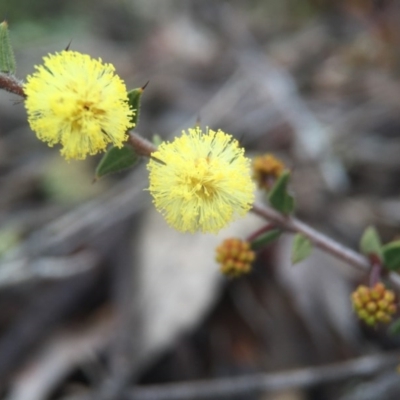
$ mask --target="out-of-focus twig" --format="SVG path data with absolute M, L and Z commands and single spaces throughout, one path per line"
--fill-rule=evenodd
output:
M 232 40 L 236 44 L 237 50 L 235 54 L 237 62 L 242 71 L 246 72 L 256 85 L 258 92 L 271 101 L 292 127 L 297 145 L 296 150 L 300 158 L 318 161 L 322 175 L 329 188 L 333 190 L 342 189 L 348 184 L 346 173 L 340 161 L 331 150 L 330 138 L 331 134 L 328 128 L 317 119 L 299 93 L 294 79 L 287 71 L 274 65 L 260 48 L 244 22 L 230 5 L 224 4 L 224 10 L 217 15 L 221 16 L 219 26 Z
M 46 256 L 33 260 L 26 258 L 21 258 L 11 261 L 2 263 L 0 270 L 0 287 L 8 285 L 20 284 L 29 281 L 45 279 L 50 279 L 55 280 L 68 278 L 74 275 L 81 274 L 94 267 L 99 261 L 99 257 L 93 252 L 89 250 L 84 250 L 74 254 L 70 255 L 66 257 Z
M 389 399 L 394 399 L 398 398 L 400 391 L 400 382 L 398 373 L 396 371 L 392 371 L 385 374 L 380 374 L 374 379 L 357 386 L 343 395 L 339 400 L 366 400 Z
M 145 204 L 144 187 L 144 181 L 140 176 L 143 168 L 138 168 L 129 177 L 117 184 L 105 194 L 84 204 L 47 224 L 27 238 L 22 244 L 6 254 L 0 263 L 0 271 L 7 271 L 0 275 L 0 287 L 14 284 L 20 282 L 40 278 L 42 269 L 34 269 L 31 264 L 38 265 L 32 260 L 43 259 L 50 259 L 46 257 L 72 252 L 80 242 L 89 240 L 119 222 L 136 213 Z M 53 273 L 60 277 L 63 273 L 59 268 Z M 68 276 L 68 270 L 63 274 Z M 75 272 L 79 272 L 78 266 Z M 46 275 L 50 275 L 49 270 Z
M 140 291 L 138 287 L 140 281 L 139 272 L 139 268 L 127 253 L 131 236 L 128 231 L 129 227 L 125 227 L 125 233 L 116 250 L 112 260 L 114 266 L 113 271 L 112 300 L 114 305 L 116 317 L 116 324 L 110 348 L 110 372 L 108 377 L 100 386 L 94 395 L 93 400 L 102 400 L 119 399 L 122 393 L 126 390 L 133 375 L 137 372 L 142 360 L 142 352 L 140 346 L 142 342 L 142 309 L 139 305 L 139 297 Z
M 90 290 L 99 284 L 99 272 L 96 268 L 78 276 L 74 276 L 64 281 L 59 282 L 47 288 L 43 289 L 37 297 L 30 303 L 26 307 L 18 316 L 9 328 L 2 336 L 0 340 L 0 386 L 5 385 L 11 375 L 33 347 L 36 344 L 44 337 L 49 334 L 51 330 L 65 318 L 77 309 L 87 297 Z
M 275 373 L 263 373 L 210 380 L 181 383 L 153 385 L 145 387 L 137 387 L 121 395 L 120 400 L 184 400 L 231 399 L 268 392 L 275 392 L 291 388 L 309 388 L 326 383 L 342 381 L 351 378 L 367 377 L 378 372 L 382 372 L 387 368 L 391 368 L 399 362 L 400 352 L 390 352 L 360 357 L 356 359 L 332 364 Z M 62 400 L 87 400 L 91 398 L 86 395 L 65 396 Z
M 131 393 L 122 398 L 128 400 L 179 400 L 188 399 L 195 400 L 233 398 L 237 396 L 252 395 L 265 392 L 272 392 L 292 388 L 303 388 L 312 387 L 323 383 L 336 382 L 350 378 L 368 376 L 384 369 L 395 365 L 399 362 L 400 352 L 395 353 L 379 354 L 361 357 L 357 359 L 329 365 L 306 368 L 293 371 L 287 371 L 278 373 L 260 374 L 219 379 L 207 381 L 159 385 L 134 389 Z
M 85 363 L 108 344 L 115 326 L 115 313 L 108 306 L 100 309 L 93 315 L 82 323 L 65 327 L 56 331 L 41 347 L 32 357 L 29 363 L 22 368 L 12 381 L 7 395 L 6 400 L 38 400 L 47 399 L 62 379 L 78 366 L 85 367 Z

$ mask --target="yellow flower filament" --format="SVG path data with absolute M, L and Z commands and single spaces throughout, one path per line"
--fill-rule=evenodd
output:
M 148 165 L 150 184 L 149 190 L 154 198 L 154 203 L 157 209 L 165 216 L 167 223 L 176 229 L 183 232 L 193 232 L 198 231 L 216 233 L 237 216 L 242 216 L 248 212 L 254 200 L 254 187 L 250 174 L 250 160 L 244 156 L 244 150 L 239 147 L 239 143 L 229 135 L 221 131 L 208 130 L 204 135 L 199 127 L 183 132 L 182 136 L 169 143 L 162 143 L 157 151 L 153 153 L 154 159 L 150 159 Z
M 129 107 L 126 88 L 122 80 L 114 74 L 114 67 L 110 64 L 104 64 L 99 60 L 95 60 L 86 55 L 72 51 L 63 51 L 57 54 L 44 57 L 44 65 L 36 66 L 36 71 L 27 78 L 27 82 L 24 86 L 24 91 L 27 97 L 25 103 L 28 114 L 28 121 L 32 129 L 40 140 L 47 142 L 51 146 L 59 142 L 63 147 L 60 153 L 67 159 L 84 159 L 88 154 L 92 155 L 104 150 L 108 144 L 121 147 L 127 138 L 126 132 L 132 126 L 131 119 L 134 113 Z

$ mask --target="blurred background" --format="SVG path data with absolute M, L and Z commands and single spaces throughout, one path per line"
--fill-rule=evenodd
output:
M 322 365 L 387 351 L 395 352 L 400 341 L 383 330 L 360 325 L 351 311 L 350 293 L 368 278 L 316 249 L 308 260 L 292 268 L 290 261 L 291 236 L 286 236 L 259 254 L 251 275 L 233 281 L 220 276 L 213 251 L 224 237 L 249 235 L 263 224 L 252 214 L 216 235 L 184 235 L 171 230 L 151 206 L 144 160 L 135 169 L 91 183 L 99 156 L 82 162 L 67 162 L 53 149 L 38 141 L 29 128 L 21 99 L 0 91 L 0 394 L 7 400 L 76 399 L 142 399 L 132 390 L 134 386 L 242 376 L 257 373 L 286 372 L 295 368 L 314 367 L 309 384 L 281 385 L 278 389 L 228 395 L 224 398 L 275 400 L 388 400 L 400 398 L 400 378 L 393 367 L 376 369 L 363 378 L 357 369 L 324 384 L 319 371 Z M 230 1 L 184 0 L 60 0 L 1 0 L 0 18 L 8 21 L 16 54 L 18 78 L 24 79 L 44 55 L 68 47 L 113 64 L 130 89 L 150 82 L 144 93 L 138 132 L 149 139 L 156 133 L 167 140 L 200 120 L 202 125 L 229 132 L 241 141 L 250 156 L 272 151 L 293 171 L 292 187 L 297 203 L 297 215 L 313 226 L 355 250 L 364 228 L 374 223 L 386 243 L 399 235 L 400 209 L 399 185 L 400 179 L 400 3 L 393 0 L 234 0 Z M 161 397 L 156 394 L 145 399 L 192 397 Z

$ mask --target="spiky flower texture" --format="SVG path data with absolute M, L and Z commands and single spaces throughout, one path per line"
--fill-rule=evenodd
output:
M 104 150 L 109 143 L 122 148 L 123 142 L 127 139 L 126 130 L 132 126 L 131 121 L 134 112 L 129 108 L 126 87 L 122 80 L 114 74 L 114 67 L 110 64 L 103 64 L 100 59 L 96 60 L 87 55 L 72 51 L 63 51 L 58 53 L 44 57 L 44 65 L 36 66 L 36 71 L 28 77 L 24 89 L 26 96 L 25 106 L 28 114 L 28 122 L 39 139 L 46 142 L 51 146 L 57 143 L 62 145 L 61 154 L 67 159 L 84 159 L 88 154 L 92 155 Z
M 220 130 L 216 132 L 210 129 L 204 133 L 198 127 L 183 131 L 182 135 L 171 142 L 162 143 L 148 163 L 150 185 L 149 189 L 154 199 L 155 206 L 164 216 L 169 225 L 182 232 L 194 232 L 198 231 L 216 233 L 237 216 L 242 216 L 248 212 L 254 200 L 254 186 L 251 179 L 250 166 L 250 160 L 244 156 L 244 150 L 234 138 Z

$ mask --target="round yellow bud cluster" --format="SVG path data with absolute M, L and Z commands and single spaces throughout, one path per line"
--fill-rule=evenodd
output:
M 221 266 L 220 268 L 222 273 L 228 276 L 235 277 L 245 274 L 250 272 L 252 263 L 255 258 L 255 252 L 251 250 L 250 243 L 237 238 L 230 238 L 223 241 L 221 245 L 216 248 L 216 260 Z
M 369 325 L 374 326 L 379 322 L 385 323 L 386 324 L 390 322 L 393 314 L 398 310 L 395 302 L 396 298 L 394 292 L 385 288 L 384 284 L 379 281 L 373 288 L 369 288 L 361 284 L 352 294 L 352 299 L 353 307 L 359 318 Z
M 270 190 L 273 185 L 275 181 L 282 173 L 285 169 L 285 165 L 278 159 L 274 156 L 270 154 L 266 154 L 261 156 L 256 157 L 253 161 L 253 178 L 257 184 L 260 189 Z

